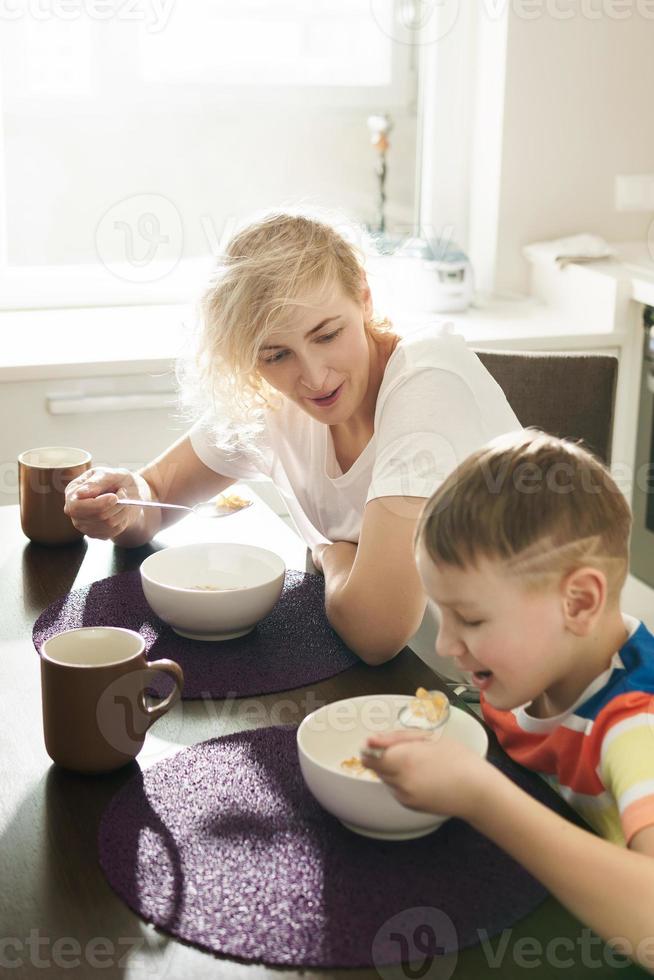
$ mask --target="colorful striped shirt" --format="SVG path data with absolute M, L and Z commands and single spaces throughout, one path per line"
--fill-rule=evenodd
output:
M 598 834 L 616 843 L 626 845 L 639 830 L 654 824 L 654 637 L 644 625 L 631 617 L 623 616 L 630 637 L 612 658 L 608 668 L 589 685 L 568 711 L 554 717 L 537 718 L 528 714 L 528 704 L 509 711 L 495 709 L 480 695 L 484 718 L 493 729 L 506 753 L 522 765 L 543 775 L 550 783 Z

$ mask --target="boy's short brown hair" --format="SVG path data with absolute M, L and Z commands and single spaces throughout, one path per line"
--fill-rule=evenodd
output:
M 610 596 L 619 595 L 628 571 L 631 513 L 626 500 L 604 465 L 579 445 L 529 428 L 502 436 L 469 456 L 452 472 L 425 505 L 416 532 L 416 544 L 422 544 L 433 561 L 464 568 L 483 559 L 503 561 L 507 569 L 523 577 L 529 587 L 586 565 L 599 568 L 606 574 Z

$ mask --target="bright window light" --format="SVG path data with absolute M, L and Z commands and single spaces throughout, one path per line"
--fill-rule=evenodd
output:
M 370 0 L 244 0 L 185 0 L 175 6 L 167 30 L 155 33 L 142 26 L 140 38 L 141 62 L 144 82 L 224 84 L 230 85 L 379 86 L 391 84 L 392 71 L 392 41 L 372 15 Z M 387 0 L 388 16 L 392 2 Z
M 374 220 L 377 179 L 367 120 L 371 114 L 390 112 L 394 122 L 388 184 L 389 204 L 403 222 L 412 213 L 415 142 L 415 50 L 398 40 L 393 24 L 402 0 L 45 0 L 15 0 L 0 18 L 0 309 L 121 303 L 186 302 L 181 270 L 211 258 L 226 228 L 261 209 L 308 204 L 343 212 L 362 223 Z

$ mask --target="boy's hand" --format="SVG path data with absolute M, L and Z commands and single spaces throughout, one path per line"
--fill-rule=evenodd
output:
M 365 748 L 383 751 L 382 755 L 369 755 L 363 748 L 362 760 L 367 767 L 376 772 L 390 788 L 400 803 L 412 809 L 468 819 L 477 810 L 487 780 L 495 771 L 489 763 L 466 746 L 443 735 L 439 740 L 428 740 L 418 733 L 393 732 L 369 737 Z

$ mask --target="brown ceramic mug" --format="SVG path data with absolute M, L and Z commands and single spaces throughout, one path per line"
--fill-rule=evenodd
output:
M 64 512 L 65 490 L 68 483 L 91 467 L 91 454 L 84 450 L 68 447 L 43 447 L 24 451 L 18 458 L 19 482 L 19 496 L 21 523 L 24 534 L 35 543 L 50 545 L 68 544 L 84 537 Z
M 144 637 L 131 630 L 114 627 L 84 627 L 59 633 L 44 642 L 40 650 L 44 736 L 47 751 L 52 760 L 64 768 L 83 773 L 98 773 L 114 770 L 133 760 L 143 746 L 146 732 L 179 698 L 183 687 L 183 673 L 178 664 L 170 660 L 146 661 Z M 146 692 L 158 670 L 170 674 L 175 684 L 174 691 L 164 699 L 152 705 L 146 703 Z

